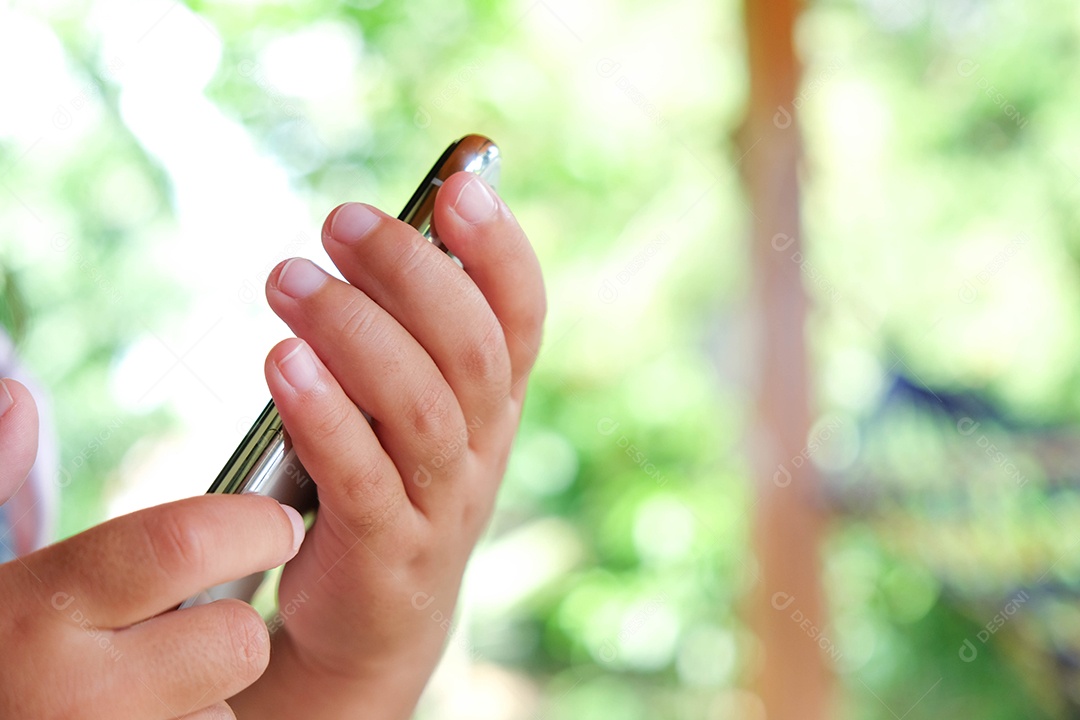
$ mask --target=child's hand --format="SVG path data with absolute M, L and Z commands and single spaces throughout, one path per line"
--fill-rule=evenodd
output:
M 323 225 L 324 246 L 349 283 L 332 278 L 305 259 L 289 260 L 270 274 L 267 291 L 270 304 L 300 338 L 283 341 L 271 351 L 266 364 L 267 383 L 302 462 L 318 486 L 320 509 L 306 544 L 283 571 L 270 667 L 257 684 L 230 702 L 239 717 L 404 718 L 410 714 L 444 644 L 466 560 L 488 520 L 520 416 L 527 378 L 539 345 L 545 302 L 538 260 L 514 217 L 482 180 L 460 172 L 440 187 L 434 219 L 440 238 L 462 263 L 464 270 L 404 223 L 361 204 L 346 204 L 334 210 Z
M 233 717 L 224 700 L 260 676 L 269 659 L 269 639 L 265 625 L 250 605 L 237 601 L 222 601 L 176 612 L 165 612 L 190 596 L 216 583 L 279 565 L 293 555 L 304 535 L 298 514 L 284 512 L 278 502 L 264 497 L 215 495 L 180 501 L 120 517 L 52 546 L 0 566 L 0 717 L 39 720 L 93 718 L 156 719 Z M 0 502 L 6 500 L 30 470 L 37 442 L 37 412 L 27 388 L 8 378 L 0 388 Z

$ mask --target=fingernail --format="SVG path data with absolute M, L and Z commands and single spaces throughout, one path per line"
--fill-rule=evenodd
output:
M 291 522 L 293 527 L 293 544 L 290 558 L 296 555 L 304 539 L 306 531 L 303 519 L 300 513 L 294 507 L 284 504 L 280 504 Z
M 348 245 L 355 244 L 371 231 L 379 220 L 378 215 L 369 207 L 360 203 L 347 203 L 338 209 L 333 218 L 330 229 L 330 235 L 337 241 Z
M 311 389 L 316 383 L 318 379 L 318 370 L 311 352 L 305 343 L 301 341 L 296 347 L 277 363 L 278 369 L 289 384 L 298 392 L 305 392 Z
M 463 187 L 454 203 L 454 208 L 458 215 L 467 222 L 474 224 L 481 222 L 493 215 L 496 209 L 496 200 L 491 190 L 483 180 L 473 175 Z
M 10 393 L 6 385 L 2 379 L 0 379 L 0 417 L 2 417 L 11 407 L 14 403 L 13 397 Z
M 276 286 L 282 292 L 296 299 L 301 299 L 313 293 L 325 282 L 327 275 L 313 263 L 303 258 L 293 258 L 284 265 L 279 274 Z

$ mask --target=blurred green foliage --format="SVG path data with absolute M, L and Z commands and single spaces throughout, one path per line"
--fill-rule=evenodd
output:
M 819 302 L 812 321 L 818 358 L 820 403 L 841 428 L 818 460 L 830 476 L 830 496 L 846 518 L 828 555 L 836 631 L 843 637 L 852 717 L 938 717 L 955 714 L 997 718 L 1072 717 L 1077 713 L 1071 616 L 1075 595 L 1076 420 L 1077 290 L 1075 243 L 1080 178 L 1070 113 L 1076 98 L 1077 13 L 1068 3 L 957 3 L 819 2 L 807 13 L 799 33 L 807 61 L 804 104 L 809 168 L 806 202 L 811 260 L 829 283 L 807 283 Z
M 523 691 L 490 717 L 754 718 L 754 702 L 740 689 L 765 659 L 736 612 L 756 573 L 747 533 L 754 492 L 748 477 L 743 309 L 746 215 L 733 143 L 746 91 L 739 8 L 736 4 L 376 2 L 283 4 L 188 2 L 221 44 L 206 96 L 282 166 L 314 216 L 348 198 L 395 206 L 447 140 L 475 130 L 495 137 L 507 158 L 501 190 L 535 242 L 545 268 L 550 308 L 545 341 L 491 534 L 468 577 L 464 640 L 481 663 L 497 663 Z M 808 7 L 797 38 L 806 64 L 804 90 L 794 110 L 806 137 L 807 286 L 816 303 L 811 322 L 821 413 L 838 428 L 816 457 L 839 517 L 823 562 L 846 719 L 1071 717 L 1080 696 L 1068 671 L 1078 575 L 1071 530 L 1077 503 L 1071 448 L 1080 398 L 1077 261 L 1080 160 L 1076 155 L 1077 9 L 1064 1 L 1041 3 L 820 0 Z M 81 94 L 63 96 L 41 133 L 0 133 L 0 322 L 15 330 L 23 356 L 52 391 L 66 472 L 60 531 L 66 536 L 102 518 L 110 481 L 137 439 L 149 444 L 177 422 L 161 409 L 135 415 L 114 399 L 118 359 L 141 333 L 186 310 L 199 286 L 172 273 L 153 248 L 178 213 L 170 167 L 143 147 L 124 119 L 122 93 L 89 6 L 55 3 L 34 10 L 61 43 Z M 969 436 L 939 406 L 893 402 L 898 377 L 942 395 L 976 398 L 986 418 Z M 1019 592 L 1033 598 L 983 641 L 978 636 Z M 74 141 L 56 139 L 66 114 L 93 113 Z M 319 66 L 325 47 L 340 48 L 356 67 Z M 159 32 L 180 15 L 162 4 Z M 1007 459 L 986 454 L 981 437 L 991 438 Z M 86 449 L 108 428 L 111 438 L 87 457 Z M 451 717 L 433 700 L 422 717 Z M 976 644 L 977 658 L 964 661 L 965 641 Z M 320 90 L 323 76 L 347 81 Z

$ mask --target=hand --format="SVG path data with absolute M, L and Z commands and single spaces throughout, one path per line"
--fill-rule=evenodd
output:
M 183 717 L 204 720 L 235 717 L 223 700 L 256 680 L 269 661 L 269 638 L 264 622 L 248 604 L 232 600 L 166 613 L 187 597 L 217 583 L 276 566 L 293 556 L 304 535 L 299 514 L 265 497 L 207 495 L 141 511 L 107 522 L 65 541 L 0 566 L 0 706 L 0 717 L 69 720 L 104 717 L 147 720 Z M 37 409 L 26 387 L 6 378 L 0 388 L 0 501 L 6 500 L 31 469 L 37 442 Z
M 285 340 L 270 352 L 265 369 L 269 387 L 300 458 L 318 487 L 320 508 L 300 554 L 286 566 L 281 581 L 270 668 L 257 683 L 231 702 L 238 717 L 408 718 L 441 653 L 467 558 L 488 520 L 520 416 L 527 377 L 537 353 L 546 305 L 538 261 L 512 214 L 483 181 L 467 173 L 457 173 L 439 189 L 434 219 L 441 240 L 463 264 L 463 270 L 406 224 L 368 206 L 352 203 L 335 208 L 323 226 L 324 247 L 349 283 L 334 279 L 305 259 L 288 260 L 271 273 L 266 290 L 271 307 L 301 339 Z

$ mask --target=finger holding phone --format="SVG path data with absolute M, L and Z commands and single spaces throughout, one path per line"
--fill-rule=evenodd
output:
M 152 719 L 233 717 L 224 700 L 256 680 L 269 662 L 269 635 L 264 623 L 251 606 L 232 598 L 181 611 L 168 610 L 201 587 L 278 565 L 294 556 L 303 538 L 303 526 L 297 513 L 266 496 L 207 496 L 157 506 L 112 520 L 59 543 L 0 565 L 0 717 L 42 720 L 92 718 Z M 37 442 L 37 409 L 28 389 L 12 379 L 3 379 L 0 392 L 0 458 L 0 503 L 6 501 L 30 471 Z
M 272 272 L 266 287 L 270 305 L 298 336 L 276 345 L 267 358 L 266 379 L 295 451 L 318 488 L 318 513 L 300 553 L 284 569 L 278 594 L 279 616 L 273 622 L 271 663 L 262 677 L 230 702 L 239 717 L 408 718 L 445 643 L 465 563 L 488 520 L 520 416 L 527 378 L 539 346 L 545 302 L 538 261 L 527 239 L 506 205 L 483 179 L 466 170 L 441 179 L 433 199 L 432 222 L 448 256 L 407 223 L 365 205 L 350 203 L 332 210 L 322 229 L 325 248 L 347 282 L 337 280 L 305 260 L 288 260 Z
M 545 302 L 537 258 L 514 217 L 478 171 L 492 165 L 447 163 L 456 148 L 478 150 L 491 141 L 473 136 L 450 146 L 398 219 L 356 202 L 337 207 L 323 225 L 323 243 L 347 282 L 335 279 L 304 259 L 291 259 L 274 268 L 267 285 L 268 302 L 298 336 L 276 345 L 267 358 L 266 377 L 274 399 L 206 496 L 179 501 L 114 520 L 0 567 L 0 600 L 9 611 L 0 619 L 0 717 L 231 718 L 264 718 L 408 718 L 442 650 L 451 618 L 466 561 L 490 515 L 523 404 L 525 384 L 539 345 Z M 12 401 L 0 417 L 0 491 L 12 491 L 29 469 L 36 418 L 28 391 L 6 380 Z M 248 604 L 199 591 L 288 562 L 279 589 L 279 615 L 267 627 Z M 297 467 L 317 491 L 318 509 L 306 543 L 298 512 L 274 499 L 276 487 L 291 504 L 306 508 L 296 489 Z M 486 148 L 479 157 L 498 158 Z

